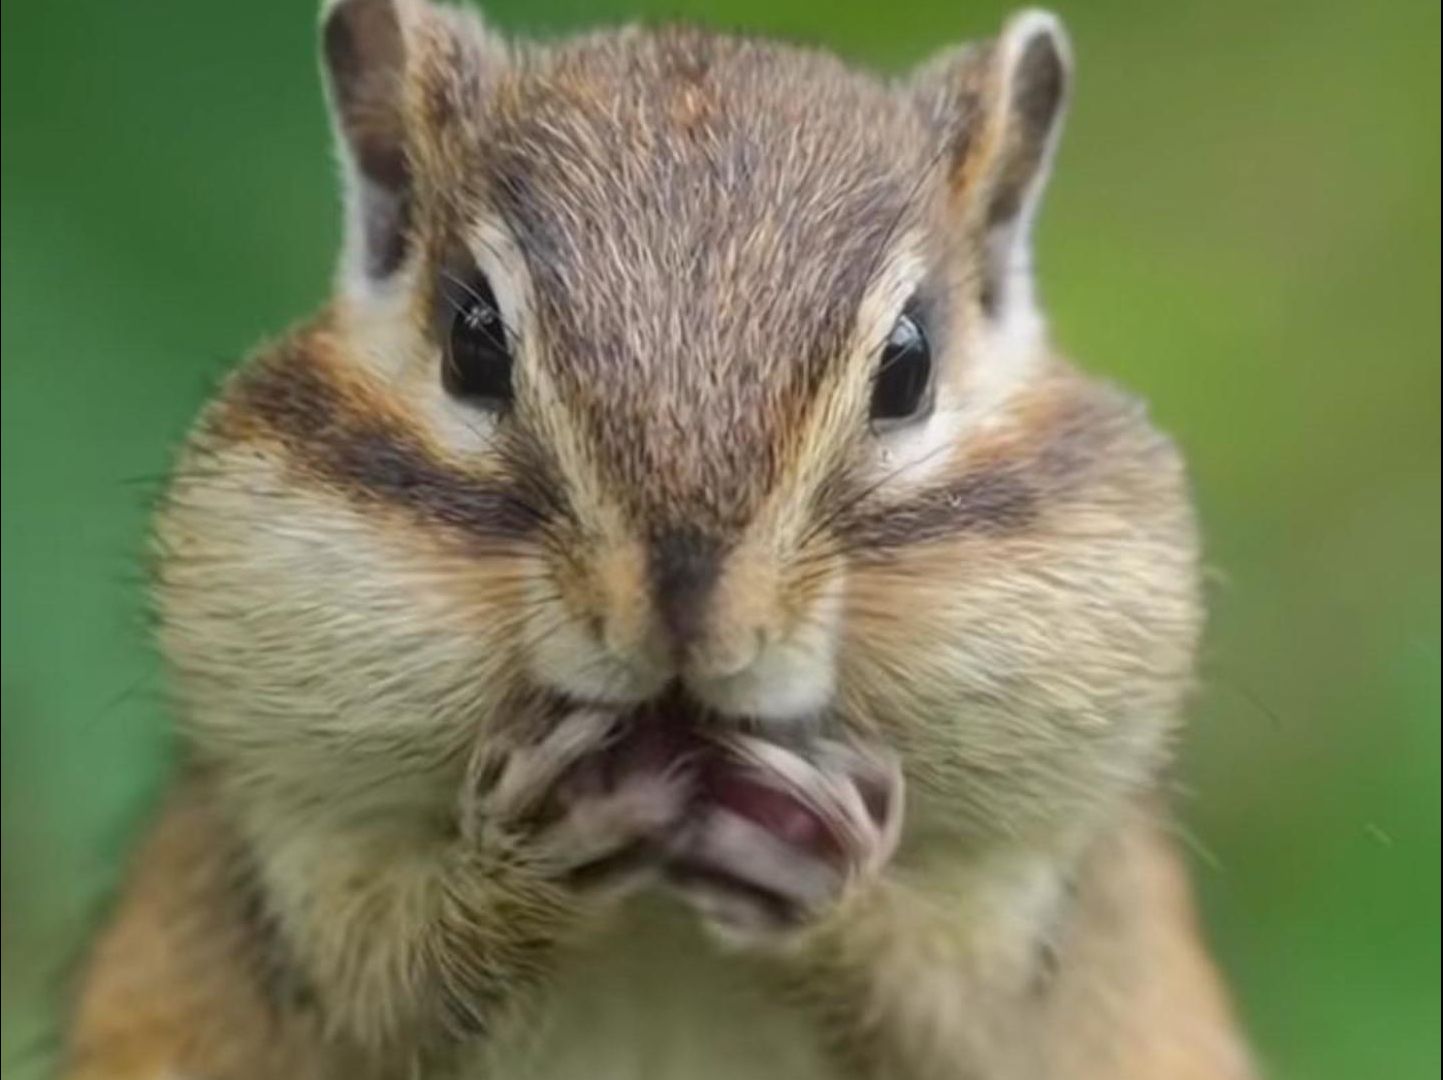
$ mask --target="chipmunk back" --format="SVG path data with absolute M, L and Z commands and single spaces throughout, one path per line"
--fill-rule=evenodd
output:
M 346 192 L 346 238 L 332 303 L 240 367 L 195 425 L 156 523 L 155 600 L 187 760 L 92 955 L 69 1038 L 71 1077 L 504 1076 L 1248 1077 L 1249 1062 L 1199 935 L 1156 791 L 1190 680 L 1200 621 L 1195 527 L 1180 458 L 1130 398 L 1077 372 L 1050 344 L 1032 287 L 1028 236 L 1065 110 L 1072 59 L 1059 23 L 1038 11 L 1014 16 L 995 40 L 954 49 L 903 80 L 884 80 L 815 50 L 685 28 L 625 29 L 543 46 L 505 44 L 469 13 L 400 0 L 339 0 L 324 12 L 322 40 Z

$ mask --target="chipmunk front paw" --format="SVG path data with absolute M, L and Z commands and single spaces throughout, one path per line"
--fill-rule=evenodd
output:
M 739 943 L 766 941 L 813 923 L 850 891 L 875 878 L 892 857 L 901 832 L 904 784 L 899 763 L 891 753 L 825 739 L 793 747 L 753 736 L 731 736 L 708 758 L 699 780 L 699 794 L 688 825 L 673 835 L 668 846 L 667 878 L 722 938 Z
M 505 849 L 507 856 L 548 880 L 575 887 L 607 891 L 638 882 L 658 860 L 662 844 L 687 813 L 693 785 L 686 743 L 660 727 L 638 732 L 626 718 L 602 709 L 579 709 L 564 715 L 536 741 L 480 754 L 474 764 L 463 821 L 478 843 Z

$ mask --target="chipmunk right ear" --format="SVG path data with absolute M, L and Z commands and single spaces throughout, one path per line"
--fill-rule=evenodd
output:
M 340 146 L 346 185 L 346 271 L 349 275 L 378 282 L 390 276 L 403 262 L 412 208 L 412 174 L 407 148 L 405 109 L 406 45 L 399 0 L 335 0 L 322 11 L 322 48 L 334 125 Z
M 982 241 L 983 304 L 997 316 L 1032 309 L 1029 234 L 1061 130 L 1071 78 L 1071 51 L 1060 21 L 1049 12 L 1033 9 L 1014 14 L 994 41 L 962 48 L 923 69 L 915 81 L 925 107 L 946 133 L 953 197 L 963 221 Z

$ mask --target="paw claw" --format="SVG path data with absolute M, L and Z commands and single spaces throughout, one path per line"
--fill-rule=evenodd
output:
M 692 827 L 672 838 L 669 876 L 680 892 L 726 937 L 748 936 L 805 922 L 833 906 L 849 888 L 880 873 L 895 851 L 901 830 L 902 774 L 892 755 L 863 751 L 840 742 L 820 741 L 806 747 L 789 747 L 751 736 L 732 736 L 725 741 L 727 765 L 710 773 L 703 785 L 709 803 Z
M 585 755 L 603 749 L 617 726 L 615 718 L 602 712 L 588 710 L 574 713 L 563 719 L 538 743 L 516 749 L 508 757 L 494 786 L 483 798 L 483 811 L 493 817 L 504 819 L 514 818 L 533 811 L 545 798 L 554 785 Z
M 462 810 L 470 833 L 499 839 L 543 877 L 576 883 L 600 881 L 607 866 L 619 869 L 652 860 L 664 835 L 680 823 L 687 809 L 692 779 L 684 766 L 646 746 L 625 747 L 632 735 L 624 721 L 610 712 L 587 709 L 568 714 L 536 742 L 488 754 L 473 763 L 470 804 Z

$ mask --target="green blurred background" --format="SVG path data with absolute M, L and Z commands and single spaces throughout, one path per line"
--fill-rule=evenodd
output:
M 1061 2 L 1080 59 L 1075 106 L 1038 240 L 1041 278 L 1060 341 L 1092 367 L 1140 389 L 1190 452 L 1207 529 L 1214 615 L 1201 696 L 1184 752 L 1180 799 L 1211 931 L 1271 1075 L 1283 1078 L 1423 1077 L 1439 1073 L 1439 8 L 1435 2 Z M 306 0 L 201 4 L 179 0 L 11 0 L 3 8 L 3 1060 L 6 1077 L 45 1076 L 65 967 L 165 766 L 167 746 L 155 662 L 146 642 L 138 560 L 149 502 L 172 449 L 215 376 L 254 342 L 305 313 L 324 296 L 338 231 L 330 152 L 313 51 L 314 10 Z M 951 40 L 990 33 L 1006 11 L 1001 3 L 743 1 L 713 3 L 531 0 L 489 6 L 501 28 L 548 33 L 638 15 L 678 15 L 815 40 L 896 70 Z

